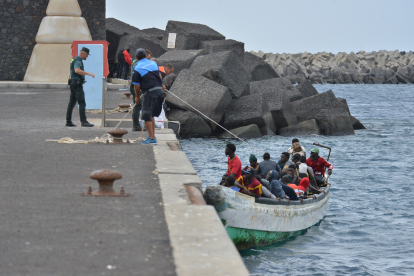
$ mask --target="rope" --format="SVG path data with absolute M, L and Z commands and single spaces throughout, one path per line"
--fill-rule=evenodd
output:
M 132 108 L 125 109 L 127 108 L 123 108 L 117 107 L 119 108 L 116 108 L 112 110 L 106 110 L 105 114 L 111 114 L 123 112 L 127 112 Z M 98 114 L 102 114 L 102 109 L 99 109 L 95 110 L 86 110 L 87 113 Z
M 219 124 L 217 123 L 206 115 L 201 112 L 188 103 L 183 100 L 170 91 L 166 89 L 166 92 L 168 92 L 175 97 L 192 108 L 193 109 L 215 124 L 220 127 L 224 130 L 232 135 L 236 138 L 238 139 L 249 146 L 260 154 L 262 155 L 264 154 L 257 149 L 234 134 Z
M 107 141 L 112 142 L 112 141 L 117 138 L 112 137 L 108 134 L 104 134 L 101 138 L 97 137 L 95 139 L 89 140 L 75 140 L 69 137 L 65 137 L 60 139 L 61 140 L 44 140 L 46 141 L 62 143 L 69 144 L 81 144 L 100 143 L 107 143 Z M 138 138 L 136 139 L 124 139 L 122 140 L 127 140 L 131 143 L 133 143 L 138 140 L 141 140 Z

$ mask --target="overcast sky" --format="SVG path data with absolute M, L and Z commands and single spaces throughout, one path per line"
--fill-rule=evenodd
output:
M 251 50 L 278 53 L 294 53 L 306 51 L 310 53 L 325 51 L 334 53 L 338 52 L 392 50 L 409 51 L 414 49 L 414 35 L 412 31 L 414 24 L 414 0 L 284 0 L 260 0 L 252 1 L 240 0 L 236 1 L 222 0 L 194 1 L 186 0 L 158 1 L 125 0 L 106 0 L 106 17 L 113 17 L 141 29 L 154 27 L 164 30 L 168 20 L 181 21 L 204 24 L 223 34 L 226 38 L 244 42 L 246 52 Z

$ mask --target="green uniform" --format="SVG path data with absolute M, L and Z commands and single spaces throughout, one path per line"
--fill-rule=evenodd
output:
M 86 77 L 75 73 L 75 69 L 78 68 L 84 71 L 83 59 L 78 56 L 71 60 L 70 69 L 70 73 L 71 77 L 70 88 L 71 92 L 70 95 L 70 99 L 67 110 L 66 119 L 67 122 L 71 122 L 72 112 L 77 102 L 79 105 L 79 112 L 81 124 L 87 122 L 85 111 L 86 107 L 85 96 L 82 85 L 76 83 L 80 79 L 84 80 Z

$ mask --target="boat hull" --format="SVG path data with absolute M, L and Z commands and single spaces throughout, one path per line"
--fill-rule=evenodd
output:
M 210 186 L 206 188 L 205 196 L 207 203 L 214 206 L 226 229 L 230 237 L 238 249 L 244 249 L 253 246 L 261 246 L 270 244 L 304 232 L 304 231 L 322 220 L 326 210 L 330 194 L 329 186 L 326 189 L 326 195 L 322 194 L 318 195 L 313 198 L 302 201 L 292 201 L 284 200 L 280 202 L 276 200 L 266 199 L 259 199 L 239 193 L 225 187 L 219 186 Z

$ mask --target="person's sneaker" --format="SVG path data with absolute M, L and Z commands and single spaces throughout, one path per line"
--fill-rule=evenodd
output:
M 157 139 L 154 135 L 154 139 L 157 143 Z
M 136 126 L 132 128 L 132 131 L 142 131 L 142 130 L 141 126 Z
M 85 122 L 81 123 L 81 126 L 84 127 L 94 127 L 94 124 L 92 124 L 88 122 Z
M 157 144 L 157 141 L 154 139 L 148 139 L 144 141 L 143 140 L 142 144 Z
M 76 127 L 76 126 L 72 121 L 68 121 L 68 123 L 67 121 L 65 126 L 70 127 Z

